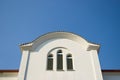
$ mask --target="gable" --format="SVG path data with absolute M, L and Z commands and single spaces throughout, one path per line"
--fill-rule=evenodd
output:
M 52 32 L 47 34 L 46 34 L 39 37 L 33 41 L 32 42 L 20 45 L 22 51 L 25 49 L 29 49 L 34 50 L 40 45 L 42 44 L 43 45 L 48 42 L 53 41 L 59 39 L 66 39 L 71 40 L 77 43 L 83 45 L 81 47 L 85 48 L 83 49 L 91 50 L 92 49 L 99 50 L 99 45 L 97 44 L 90 43 L 86 40 L 80 36 L 77 35 L 69 32 Z

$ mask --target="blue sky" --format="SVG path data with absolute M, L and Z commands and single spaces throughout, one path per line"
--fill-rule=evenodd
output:
M 20 64 L 21 54 L 19 46 L 22 43 L 29 42 L 35 39 L 39 36 L 46 33 L 54 31 L 66 31 L 75 33 L 79 35 L 80 35 L 86 39 L 91 42 L 97 43 L 101 45 L 99 56 L 100 62 L 102 69 L 120 69 L 120 46 L 119 48 L 120 42 L 120 4 L 119 6 L 120 2 L 119 0 L 0 0 L 0 69 L 18 69 Z

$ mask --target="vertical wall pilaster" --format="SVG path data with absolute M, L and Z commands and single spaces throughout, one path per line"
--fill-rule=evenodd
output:
M 99 61 L 97 50 L 91 50 L 90 53 L 92 61 L 93 68 L 94 72 L 95 80 L 103 80 L 102 75 L 102 74 Z
M 28 65 L 28 61 L 30 54 L 28 50 L 24 50 L 22 54 L 20 66 L 18 78 L 18 80 L 26 80 L 27 70 Z

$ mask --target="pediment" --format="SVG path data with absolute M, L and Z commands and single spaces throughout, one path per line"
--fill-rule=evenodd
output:
M 89 42 L 80 36 L 69 32 L 50 32 L 52 33 L 48 33 L 41 36 L 29 43 L 27 43 L 20 45 L 20 47 L 22 51 L 26 49 L 29 50 L 35 50 L 39 45 L 43 45 L 42 44 L 51 40 L 64 39 L 73 40 L 71 41 L 77 42 L 77 43 L 82 45 L 83 48 L 89 51 L 90 50 L 97 50 L 98 51 L 100 46 L 98 44 L 94 44 Z

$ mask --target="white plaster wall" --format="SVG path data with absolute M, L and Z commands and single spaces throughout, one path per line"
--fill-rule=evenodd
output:
M 98 74 L 96 74 L 94 69 L 95 69 L 94 64 L 93 66 L 94 61 L 93 63 L 93 57 L 92 57 L 94 54 L 93 52 L 92 56 L 89 51 L 87 51 L 82 47 L 83 45 L 77 43 L 71 40 L 65 39 L 56 39 L 58 40 L 54 40 L 44 43 L 43 44 L 43 45 L 38 47 L 36 50 L 37 51 L 31 51 L 30 53 L 30 57 L 28 65 L 27 75 L 26 76 L 26 80 L 64 80 L 62 79 L 67 80 L 96 80 L 96 75 L 100 75 Z M 69 49 L 72 54 L 74 65 L 74 71 L 67 71 L 66 69 L 62 71 L 57 71 L 55 67 L 53 71 L 48 71 L 46 70 L 47 62 L 47 53 L 52 49 L 56 47 L 64 47 Z M 67 66 L 65 65 L 64 65 L 65 67 Z M 95 65 L 98 66 L 100 65 Z M 101 80 L 100 78 L 99 80 Z M 95 54 L 96 55 L 96 52 Z
M 13 73 L 9 72 L 2 72 L 4 73 L 0 73 L 0 80 L 18 80 L 18 76 L 17 78 L 18 74 L 17 72 L 11 72 Z
M 120 72 L 104 72 L 103 75 L 103 79 L 106 80 L 120 80 Z

